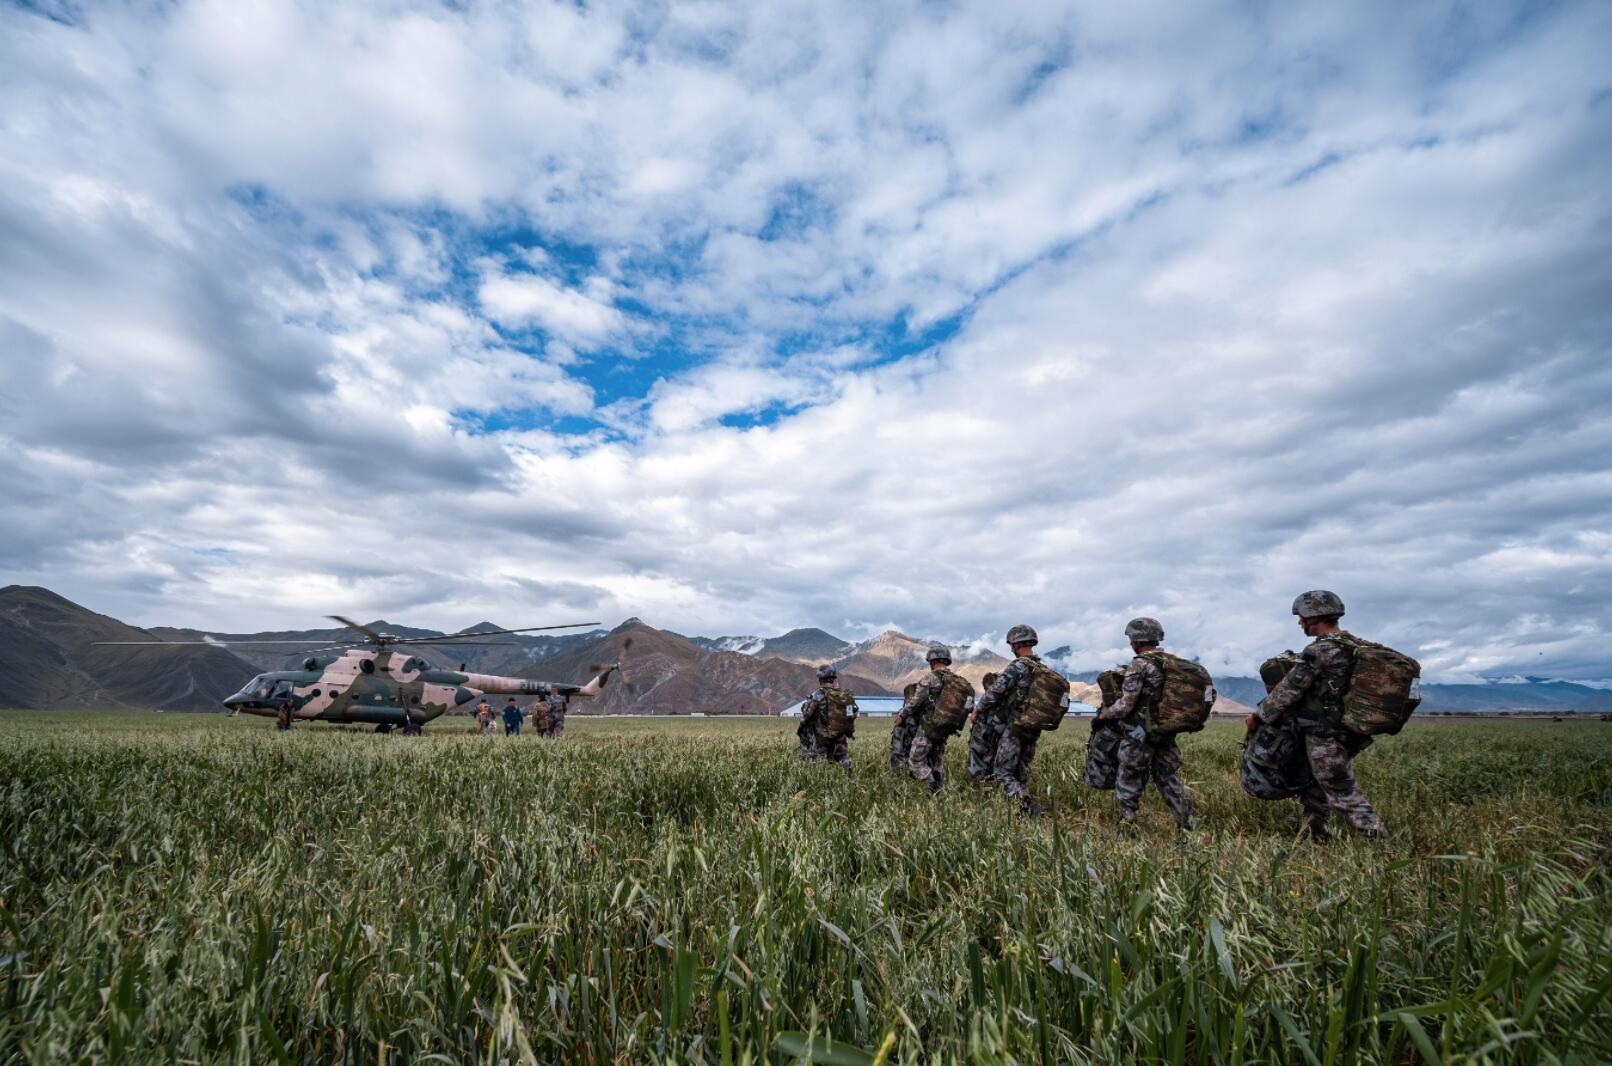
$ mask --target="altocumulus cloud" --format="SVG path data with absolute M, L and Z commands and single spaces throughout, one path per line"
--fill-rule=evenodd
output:
M 769 632 L 813 623 L 854 638 L 890 621 L 916 633 L 987 641 L 1024 619 L 1089 667 L 1112 661 L 1132 613 L 1162 617 L 1174 645 L 1234 673 L 1297 639 L 1286 605 L 1304 587 L 1337 587 L 1358 630 L 1415 651 L 1441 680 L 1526 673 L 1604 679 L 1612 617 L 1612 77 L 1612 9 L 1604 5 L 1123 5 L 1072 14 L 1066 4 L 267 4 L 232 2 L 0 6 L 0 568 L 135 621 L 230 628 L 301 623 L 334 608 L 444 626 L 636 615 L 686 632 Z

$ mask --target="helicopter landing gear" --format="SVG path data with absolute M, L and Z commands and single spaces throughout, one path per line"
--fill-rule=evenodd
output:
M 387 734 L 391 732 L 392 727 L 390 723 L 379 723 L 373 731 L 378 734 Z
M 418 736 L 423 734 L 423 723 L 416 722 L 411 719 L 406 719 L 403 725 L 403 733 L 407 736 Z

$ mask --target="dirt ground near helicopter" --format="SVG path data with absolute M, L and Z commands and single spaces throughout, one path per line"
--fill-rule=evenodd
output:
M 836 1062 L 946 1058 L 1094 1061 L 1606 1061 L 1612 1049 L 1612 726 L 1602 722 L 1421 722 L 1360 758 L 1360 779 L 1395 831 L 1386 844 L 1347 840 L 1323 848 L 1296 839 L 1297 805 L 1251 801 L 1236 786 L 1238 726 L 1218 724 L 1182 743 L 1203 830 L 1178 847 L 1156 795 L 1147 796 L 1142 839 L 1117 840 L 1112 798 L 1080 783 L 1085 722 L 1071 722 L 1044 744 L 1032 779 L 1054 820 L 1019 823 L 992 791 L 956 782 L 962 746 L 949 753 L 955 782 L 938 801 L 884 769 L 887 719 L 859 725 L 854 776 L 794 758 L 793 719 L 569 719 L 564 742 L 470 736 L 462 718 L 434 722 L 422 739 L 308 725 L 281 736 L 264 720 L 193 714 L 0 711 L 0 1061 L 332 1060 L 439 1054 L 452 1061 L 760 1061 L 774 1051 L 832 1061 L 803 1034 L 832 1035 Z

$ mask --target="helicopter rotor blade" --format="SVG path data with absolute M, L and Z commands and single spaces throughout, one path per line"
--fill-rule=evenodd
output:
M 314 641 L 304 640 L 231 640 L 215 639 L 196 641 L 133 641 L 111 642 L 93 642 L 93 646 L 195 646 L 228 647 L 238 645 L 281 645 L 306 646 Z
M 358 632 L 373 641 L 391 643 L 383 635 L 369 627 L 362 625 L 340 615 L 332 614 L 325 617 L 334 620 L 351 629 Z
M 511 629 L 489 630 L 472 633 L 447 634 L 447 639 L 465 639 L 483 636 L 507 635 L 538 631 L 599 626 L 600 622 L 590 622 Z M 404 638 L 390 642 L 396 644 L 419 643 L 439 641 L 445 638 Z

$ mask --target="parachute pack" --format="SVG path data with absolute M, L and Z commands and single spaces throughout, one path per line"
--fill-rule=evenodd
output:
M 823 740 L 832 740 L 853 735 L 857 709 L 854 697 L 849 691 L 836 687 L 822 688 L 825 708 L 818 732 Z
M 1342 725 L 1362 736 L 1393 735 L 1399 732 L 1421 701 L 1419 691 L 1420 666 L 1418 661 L 1386 646 L 1344 634 L 1328 638 L 1347 645 L 1353 653 L 1353 664 L 1349 684 L 1342 698 Z
M 1291 649 L 1264 661 L 1259 668 L 1259 673 L 1267 694 L 1271 693 L 1299 661 L 1299 655 Z
M 1064 676 L 1038 660 L 1022 659 L 1030 668 L 1029 682 L 1012 724 L 1016 732 L 1023 735 L 1057 730 L 1069 708 L 1069 682 Z
M 1203 730 L 1217 695 L 1210 674 L 1199 664 L 1162 651 L 1151 651 L 1142 656 L 1161 668 L 1164 678 L 1162 691 L 1152 712 L 1149 733 L 1159 737 Z
M 1110 790 L 1115 787 L 1119 767 L 1118 750 L 1124 734 L 1113 722 L 1093 719 L 1087 745 L 1083 779 L 1091 787 L 1102 790 Z
M 924 727 L 926 734 L 933 739 L 948 736 L 958 731 L 966 721 L 975 704 L 975 690 L 967 679 L 947 669 L 942 676 L 942 686 L 925 718 Z
M 1105 709 L 1113 705 L 1119 698 L 1122 693 L 1124 667 L 1118 667 L 1100 672 L 1095 680 L 1101 693 L 1102 707 Z
M 1239 767 L 1239 781 L 1244 791 L 1252 797 L 1264 800 L 1279 800 L 1300 796 L 1313 780 L 1301 735 L 1293 722 L 1289 720 L 1272 724 L 1261 723 L 1244 742 Z

